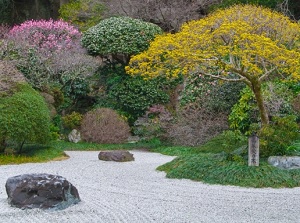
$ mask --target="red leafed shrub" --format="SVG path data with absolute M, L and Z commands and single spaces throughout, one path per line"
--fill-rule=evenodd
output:
M 121 116 L 117 114 L 117 112 L 111 109 L 107 108 L 99 108 L 89 112 L 84 115 L 82 122 L 81 129 L 82 139 L 88 142 L 103 143 L 121 143 L 125 142 L 130 135 L 130 128 L 127 122 Z
M 201 145 L 222 132 L 228 128 L 228 117 L 226 113 L 218 112 L 220 113 L 212 112 L 208 109 L 204 108 L 200 108 L 196 106 L 188 106 L 183 108 L 178 112 L 178 116 L 176 121 L 166 129 L 166 138 L 171 142 L 176 145 L 183 145 L 192 146 Z

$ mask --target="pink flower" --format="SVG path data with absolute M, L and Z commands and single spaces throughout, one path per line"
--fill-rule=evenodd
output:
M 26 21 L 19 25 L 14 26 L 10 31 L 8 35 L 11 40 L 18 41 L 26 41 L 27 44 L 40 50 L 51 51 L 51 52 L 58 51 L 64 49 L 77 48 L 80 44 L 81 33 L 74 27 L 67 23 L 61 20 L 55 21 L 51 19 L 49 20 L 34 20 Z

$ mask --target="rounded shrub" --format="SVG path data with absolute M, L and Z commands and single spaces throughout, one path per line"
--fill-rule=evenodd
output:
M 0 133 L 2 145 L 3 150 L 3 145 L 12 144 L 17 146 L 20 151 L 24 143 L 43 143 L 47 142 L 50 138 L 50 116 L 49 111 L 43 97 L 36 91 L 26 84 L 18 84 L 14 92 L 11 96 L 3 97 L 0 98 Z
M 124 118 L 120 116 L 117 112 L 111 109 L 107 108 L 99 108 L 85 114 L 82 121 L 81 129 L 82 139 L 88 142 L 103 143 L 121 143 L 125 142 L 130 135 L 130 128 L 128 124 Z
M 127 17 L 113 17 L 103 20 L 97 25 L 92 27 L 86 31 L 83 35 L 82 42 L 84 47 L 86 47 L 89 53 L 95 55 L 101 55 L 120 54 L 133 55 L 143 51 L 147 49 L 151 40 L 153 40 L 155 36 L 162 33 L 162 31 L 160 27 L 152 23 L 144 22 L 140 20 Z

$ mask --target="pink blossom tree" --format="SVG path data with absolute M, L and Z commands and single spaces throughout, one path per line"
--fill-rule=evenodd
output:
M 19 25 L 14 26 L 9 32 L 6 39 L 6 51 L 3 55 L 14 62 L 17 67 L 24 75 L 32 86 L 40 90 L 47 89 L 52 85 L 59 85 L 62 91 L 69 96 L 74 98 L 78 95 L 83 95 L 87 94 L 89 84 L 87 78 L 93 75 L 99 64 L 98 60 L 88 55 L 86 51 L 81 45 L 81 34 L 78 29 L 68 23 L 61 20 L 55 21 L 51 19 L 49 20 L 33 20 L 27 21 Z

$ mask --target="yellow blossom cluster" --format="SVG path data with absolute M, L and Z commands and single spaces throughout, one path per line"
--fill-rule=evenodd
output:
M 205 18 L 184 24 L 179 32 L 174 34 L 166 34 L 158 36 L 155 39 L 150 45 L 149 49 L 133 57 L 126 69 L 127 73 L 131 75 L 140 75 L 146 78 L 152 78 L 161 75 L 167 76 L 169 78 L 176 77 L 181 74 L 186 75 L 195 72 L 222 78 L 232 78 L 232 76 L 249 84 L 254 80 L 260 80 L 275 73 L 279 73 L 286 76 L 300 77 L 300 25 L 292 21 L 287 17 L 279 13 L 263 7 L 251 5 L 237 5 L 230 8 L 216 11 Z

